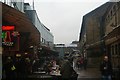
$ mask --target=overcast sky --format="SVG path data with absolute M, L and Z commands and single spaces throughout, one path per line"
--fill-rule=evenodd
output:
M 75 40 L 79 40 L 79 35 L 81 27 L 82 20 L 83 16 L 96 8 L 108 1 L 109 0 L 43 0 L 37 1 L 39 0 L 34 0 L 35 1 L 34 5 L 40 20 L 45 26 L 49 28 L 54 37 L 54 43 L 63 43 L 67 44 L 70 43 Z M 33 0 L 30 1 L 31 0 L 25 0 L 25 2 L 28 2 L 29 1 L 32 6 L 32 2 Z

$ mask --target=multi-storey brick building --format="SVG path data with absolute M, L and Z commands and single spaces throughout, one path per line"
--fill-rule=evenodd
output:
M 120 2 L 114 2 L 112 5 L 110 5 L 110 8 L 106 11 L 106 14 L 104 15 L 104 19 L 105 19 L 105 24 L 104 24 L 104 27 L 105 27 L 105 45 L 106 45 L 106 55 L 108 55 L 110 57 L 112 63 L 114 71 L 117 71 L 117 72 L 114 72 L 115 73 L 115 77 L 118 77 L 119 74 L 120 74 L 120 71 L 118 71 L 120 69 L 120 64 L 119 63 L 120 62 L 120 32 L 119 31 L 120 31 Z M 119 74 L 116 74 L 118 72 Z
M 97 55 L 95 56 L 99 58 L 100 56 L 101 54 L 101 56 L 108 55 L 112 63 L 114 71 L 118 71 L 113 73 L 115 73 L 115 76 L 119 75 L 120 71 L 119 72 L 120 67 L 119 63 L 120 59 L 120 32 L 119 34 L 120 26 L 120 2 L 108 2 L 99 7 L 87 14 L 83 17 L 83 21 L 80 35 L 80 40 L 79 38 L 80 44 L 80 48 L 83 54 L 84 53 L 86 52 L 88 56 L 88 58 Z M 94 63 L 95 59 L 94 61 L 91 62 Z
M 83 21 L 81 27 L 80 37 L 79 39 L 80 45 L 79 43 L 80 47 L 80 50 L 82 54 L 87 54 L 88 58 L 93 57 L 99 57 L 102 53 L 103 55 L 103 50 L 104 50 L 102 38 L 104 35 L 102 31 L 102 29 L 103 25 L 101 25 L 105 22 L 102 21 L 102 17 L 105 13 L 110 3 L 106 3 L 101 6 L 90 12 L 84 16 L 83 17 Z M 92 60 L 95 61 L 97 60 Z

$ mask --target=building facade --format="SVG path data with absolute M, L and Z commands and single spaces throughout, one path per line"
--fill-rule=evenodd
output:
M 2 39 L 0 37 L 0 74 L 2 74 Z M 0 26 L 2 26 L 2 18 L 0 18 Z M 2 10 L 2 6 L 1 5 L 2 3 L 0 3 L 0 9 L 1 10 Z M 0 27 L 0 34 L 2 34 L 2 29 Z M 0 75 L 0 79 L 2 79 L 2 75 Z M 2 12 L 0 11 L 0 16 L 1 14 L 2 16 Z
M 82 22 L 80 35 L 79 42 L 80 50 L 82 54 L 86 54 L 88 58 L 88 60 L 90 64 L 91 65 L 95 66 L 95 65 L 99 66 L 100 65 L 96 65 L 100 63 L 96 62 L 99 60 L 100 56 L 102 56 L 104 54 L 105 50 L 105 43 L 103 39 L 104 35 L 104 26 L 103 28 L 104 24 L 103 26 L 104 22 L 103 15 L 104 15 L 107 9 L 110 4 L 109 2 L 107 3 L 106 3 L 102 5 L 94 10 L 83 16 L 83 22 Z
M 90 54 L 102 53 L 99 51 L 101 51 L 100 49 L 101 37 L 105 35 L 101 34 L 101 29 L 103 22 L 102 23 L 102 18 L 101 18 L 104 14 L 109 4 L 110 3 L 105 3 L 107 4 L 104 4 L 101 6 L 90 12 L 84 16 L 83 17 L 83 21 L 81 27 L 80 37 L 79 39 L 81 51 L 83 54 L 85 50 L 86 52 L 87 50 L 88 55 L 93 56 Z
M 36 48 L 30 48 L 30 46 L 37 46 L 38 43 L 39 45 L 40 39 L 40 32 L 38 30 L 32 23 L 25 14 L 24 11 L 24 4 L 23 0 L 22 0 L 19 2 L 11 2 L 14 0 L 4 0 L 4 2 L 0 2 L 0 6 L 2 6 L 1 13 L 2 17 L 1 21 L 2 21 L 1 29 L 2 31 L 1 35 L 2 33 L 2 38 L 1 42 L 2 46 L 2 59 L 0 56 L 0 72 L 2 75 L 3 68 L 1 72 L 1 68 L 4 63 L 6 63 L 6 59 L 9 57 L 10 57 L 15 61 L 17 57 L 20 57 L 24 59 L 27 58 L 29 58 L 31 62 L 37 58 L 38 57 L 37 52 L 38 51 L 34 49 Z M 1 74 L 0 77 L 1 78 L 3 78 Z M 1 61 L 2 62 L 2 66 L 1 63 Z M 4 76 L 4 73 L 3 74 Z
M 25 8 L 25 12 L 26 14 L 35 26 L 40 32 L 41 34 L 41 45 L 44 46 L 51 47 L 49 48 L 53 49 L 54 43 L 54 37 L 50 31 L 50 29 L 48 29 L 45 25 L 41 23 L 40 19 L 39 19 L 37 14 L 36 11 L 37 10 L 31 10 L 31 8 L 29 4 L 30 3 L 25 3 L 25 7 L 23 8 Z
M 23 0 L 18 1 L 20 2 L 15 1 L 15 2 L 12 0 L 5 0 L 2 2 L 0 2 L 2 7 L 2 60 L 4 64 L 6 58 L 9 56 L 10 56 L 14 59 L 19 55 L 24 58 L 27 57 L 28 57 L 32 60 L 35 60 L 33 59 L 37 58 L 37 51 L 36 52 L 33 48 L 31 52 L 30 46 L 37 46 L 35 45 L 39 44 L 40 40 L 40 32 L 38 30 L 32 23 L 25 14 L 24 11 L 24 4 Z M 35 55 L 34 53 L 35 53 L 36 53 Z
M 54 48 L 59 54 L 59 58 L 62 59 L 64 58 L 65 50 L 65 44 L 55 44 Z
M 18 10 L 22 12 L 24 12 L 24 0 L 16 0 L 18 1 L 14 0 L 1 0 L 2 2 Z
M 71 56 L 69 55 L 73 56 L 72 55 L 76 55 L 72 52 L 78 52 L 79 55 L 80 51 L 78 49 L 78 41 L 77 43 L 71 42 L 73 43 L 66 45 L 68 44 L 55 44 L 54 50 L 55 49 L 59 54 L 59 58 L 64 59 L 62 58 L 69 57 Z M 73 53 L 74 54 L 72 54 L 72 53 Z
M 120 76 L 120 71 L 118 71 L 120 68 L 120 63 L 119 65 L 120 59 L 120 32 L 119 34 L 120 28 L 120 1 L 118 2 L 114 2 L 107 11 L 105 15 L 104 14 L 105 18 L 104 16 L 105 22 L 105 26 L 104 24 L 105 30 L 105 39 L 106 51 L 106 55 L 108 55 L 110 57 L 114 71 L 115 71 L 114 74 L 115 72 L 115 77 L 119 78 L 118 77 L 119 74 Z
M 98 58 L 97 57 L 101 59 L 99 61 L 101 61 L 102 57 L 105 55 L 109 56 L 111 63 L 112 61 L 113 69 L 113 73 L 114 77 L 118 78 L 118 76 L 120 73 L 120 67 L 119 63 L 120 59 L 120 32 L 119 34 L 120 26 L 120 1 L 118 2 L 108 2 L 99 7 L 87 14 L 83 17 L 83 21 L 81 29 L 80 37 L 79 40 L 80 44 L 79 44 L 82 55 L 85 51 L 87 53 L 88 57 L 89 58 L 93 56 L 95 57 L 88 60 L 89 62 L 87 63 L 96 63 L 93 61 L 96 61 L 98 63 L 98 61 L 97 59 L 96 60 L 93 58 Z

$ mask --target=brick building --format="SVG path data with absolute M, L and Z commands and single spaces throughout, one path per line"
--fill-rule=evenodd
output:
M 106 55 L 108 55 L 110 57 L 114 71 L 115 71 L 114 73 L 115 77 L 119 77 L 117 76 L 120 75 L 120 71 L 117 70 L 120 70 L 120 63 L 119 65 L 120 59 L 120 31 L 119 33 L 120 29 L 120 2 L 114 2 L 111 6 L 110 4 L 110 8 L 109 8 L 104 16 L 105 22 L 104 26 L 105 28 L 105 39 L 106 51 Z
M 79 40 L 80 44 L 79 44 L 81 52 L 82 53 L 86 52 L 88 55 L 88 56 L 92 56 L 90 57 L 94 56 L 92 55 L 96 56 L 94 55 L 98 56 L 98 54 L 102 53 L 101 50 L 102 52 L 101 48 L 102 50 L 101 46 L 102 40 L 101 42 L 101 37 L 105 36 L 102 34 L 101 33 L 102 30 L 101 30 L 103 22 L 102 21 L 102 17 L 106 11 L 106 10 L 108 7 L 109 3 L 106 3 L 101 6 L 90 12 L 84 16 L 83 17 L 83 21 L 81 27 L 80 37 Z

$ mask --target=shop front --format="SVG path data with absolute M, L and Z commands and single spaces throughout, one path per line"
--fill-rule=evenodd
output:
M 25 57 L 26 55 L 29 56 L 33 56 L 34 54 L 33 52 L 32 55 L 29 54 L 30 50 L 29 46 L 30 47 L 31 45 L 35 45 L 39 43 L 40 43 L 40 33 L 37 29 L 28 18 L 24 13 L 19 11 L 19 10 L 13 8 L 3 3 L 1 4 L 0 5 L 1 7 L 2 5 L 2 50 L 3 48 L 2 52 L 3 60 L 4 62 L 5 60 L 4 61 L 5 57 L 11 56 L 12 57 L 15 59 L 16 55 L 21 55 L 21 57 Z M 24 53 L 29 53 L 27 54 Z
M 113 73 L 115 74 L 113 74 L 115 78 L 116 78 L 120 77 L 117 75 L 120 75 L 120 63 L 119 65 L 120 59 L 120 35 L 119 30 L 120 32 L 120 26 L 119 26 L 114 29 L 112 30 L 114 31 L 110 32 L 106 37 L 105 35 L 105 42 L 107 51 L 106 52 L 108 53 L 108 57 L 109 56 L 112 63 L 113 69 Z

